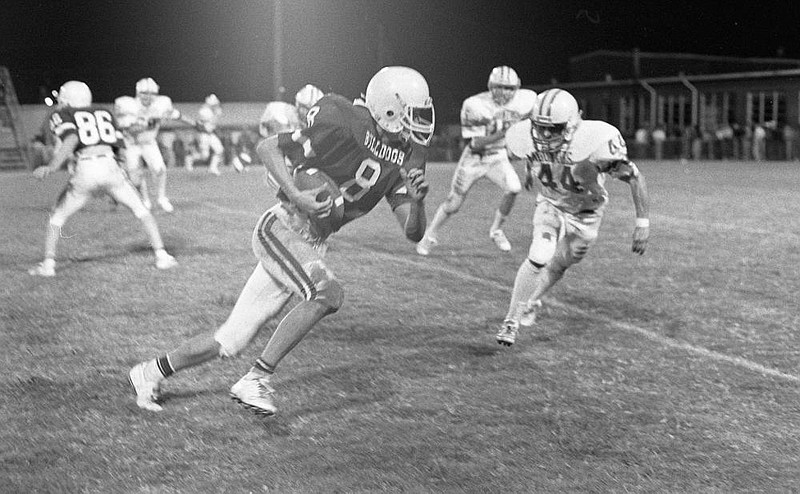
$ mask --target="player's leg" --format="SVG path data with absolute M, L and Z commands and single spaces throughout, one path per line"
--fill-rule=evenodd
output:
M 214 133 L 210 134 L 206 134 L 207 138 L 207 145 L 209 157 L 209 173 L 219 176 L 221 172 L 219 167 L 223 157 L 224 149 L 220 140 Z
M 416 244 L 416 250 L 419 255 L 428 255 L 433 246 L 437 244 L 439 231 L 448 220 L 459 211 L 469 190 L 476 181 L 484 175 L 486 169 L 480 165 L 480 157 L 464 152 L 461 157 L 451 180 L 451 186 L 446 200 L 440 204 L 427 228 L 423 238 Z
M 152 206 L 149 196 L 148 186 L 145 167 L 142 158 L 142 149 L 140 145 L 131 143 L 125 147 L 122 155 L 123 159 L 121 163 L 122 167 L 130 181 L 140 195 L 145 206 L 150 210 Z
M 496 335 L 498 343 L 511 346 L 515 341 L 520 324 L 531 326 L 535 319 L 535 311 L 539 298 L 531 298 L 538 285 L 538 281 L 545 266 L 549 264 L 555 254 L 559 237 L 563 229 L 563 218 L 556 208 L 546 201 L 538 203 L 534 214 L 532 239 L 527 258 L 520 265 L 517 272 L 507 313 L 502 326 Z
M 166 166 L 157 143 L 153 142 L 142 146 L 142 156 L 156 182 L 157 188 L 157 202 L 162 209 L 167 213 L 174 212 L 174 207 L 166 196 L 167 173 Z
M 511 211 L 515 202 L 517 195 L 521 192 L 522 188 L 518 175 L 505 154 L 503 152 L 492 165 L 486 176 L 504 191 L 498 208 L 495 212 L 493 221 L 489 231 L 489 236 L 501 251 L 511 251 L 511 245 L 503 231 L 502 227 Z
M 297 219 L 288 217 L 285 210 L 278 206 L 268 211 L 260 220 L 254 234 L 253 247 L 265 269 L 290 290 L 304 299 L 287 314 L 279 324 L 262 353 L 248 373 L 231 388 L 231 396 L 249 409 L 259 414 L 268 415 L 274 414 L 276 410 L 271 397 L 272 391 L 268 384 L 271 377 L 280 361 L 295 347 L 322 318 L 337 311 L 343 303 L 343 289 L 323 261 L 324 250 L 316 247 L 310 243 L 300 234 L 286 227 Z
M 159 269 L 168 269 L 177 265 L 177 261 L 166 250 L 156 221 L 150 210 L 146 208 L 141 199 L 132 186 L 121 177 L 108 187 L 108 193 L 119 203 L 127 207 L 141 223 L 147 235 L 154 253 L 156 261 L 156 267 Z
M 280 312 L 292 294 L 279 284 L 258 264 L 245 285 L 226 321 L 218 328 L 213 331 L 199 334 L 190 339 L 176 349 L 151 360 L 143 362 L 132 368 L 129 374 L 130 380 L 137 394 L 137 404 L 142 408 L 157 412 L 162 409 L 158 402 L 161 382 L 178 371 L 199 365 L 219 357 L 233 357 L 244 349 L 268 320 Z
M 44 260 L 29 270 L 29 274 L 37 276 L 51 277 L 55 275 L 55 261 L 58 242 L 61 236 L 63 226 L 72 215 L 83 207 L 91 196 L 91 191 L 75 184 L 75 179 L 81 178 L 73 176 L 59 196 L 49 218 L 45 237 Z
M 590 248 L 597 238 L 602 220 L 602 214 L 593 213 L 579 216 L 569 215 L 564 215 L 565 227 L 565 234 L 559 241 L 552 259 L 540 271 L 535 280 L 535 286 L 528 299 L 528 306 L 537 301 L 546 293 L 561 279 L 568 268 L 584 259 Z

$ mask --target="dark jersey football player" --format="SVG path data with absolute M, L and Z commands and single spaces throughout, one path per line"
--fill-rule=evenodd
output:
M 324 261 L 327 235 L 369 212 L 383 199 L 389 204 L 406 236 L 412 242 L 420 241 L 426 226 L 424 199 L 427 189 L 424 174 L 427 147 L 434 131 L 434 110 L 427 83 L 421 73 L 406 67 L 385 67 L 375 74 L 369 83 L 363 100 L 350 101 L 338 95 L 326 95 L 308 111 L 308 128 L 266 138 L 259 143 L 257 153 L 278 185 L 280 202 L 265 212 L 256 225 L 252 239 L 253 250 L 259 261 L 226 321 L 214 331 L 190 340 L 176 350 L 131 368 L 129 376 L 137 395 L 137 406 L 158 412 L 159 388 L 162 380 L 174 372 L 216 358 L 236 355 L 249 343 L 266 321 L 280 313 L 293 294 L 303 298 L 281 320 L 262 353 L 248 373 L 231 387 L 232 398 L 257 414 L 271 415 L 276 412 L 269 380 L 278 364 L 322 318 L 337 311 L 343 303 L 344 290 Z M 287 157 L 295 170 L 315 170 L 335 183 L 339 191 L 330 191 L 327 180 L 321 180 L 318 187 L 298 187 L 286 165 Z
M 56 249 L 62 227 L 70 216 L 82 208 L 97 191 L 104 191 L 117 202 L 129 208 L 142 223 L 156 256 L 156 266 L 160 269 L 169 269 L 177 264 L 174 258 L 166 252 L 156 222 L 118 164 L 115 154 L 122 144 L 122 138 L 115 119 L 107 109 L 93 105 L 91 91 L 85 83 L 78 81 L 69 81 L 60 87 L 58 95 L 58 108 L 50 117 L 51 130 L 60 142 L 49 163 L 34 170 L 34 175 L 41 179 L 59 168 L 70 158 L 74 158 L 74 164 L 70 166 L 70 177 L 66 187 L 60 195 L 50 215 L 45 242 L 45 255 L 43 261 L 28 271 L 32 275 L 50 277 L 55 275 L 55 261 Z

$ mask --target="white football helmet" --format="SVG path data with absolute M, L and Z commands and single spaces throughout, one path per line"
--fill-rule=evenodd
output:
M 82 81 L 66 81 L 59 89 L 57 100 L 60 106 L 65 107 L 81 108 L 90 106 L 92 102 L 92 95 L 88 86 Z
M 204 101 L 206 105 L 213 106 L 219 106 L 221 103 L 217 96 L 216 95 L 212 93 L 206 97 Z
M 148 106 L 152 103 L 154 96 L 159 94 L 159 85 L 151 78 L 142 78 L 136 84 L 136 93 L 137 97 L 144 106 Z
M 506 66 L 499 66 L 494 68 L 490 74 L 487 85 L 492 95 L 493 100 L 500 105 L 505 105 L 512 99 L 521 85 L 521 80 L 513 68 Z
M 399 66 L 382 67 L 370 80 L 365 93 L 365 103 L 379 127 L 390 133 L 399 134 L 404 139 L 410 139 L 426 147 L 432 139 L 435 125 L 435 113 L 427 82 L 421 74 L 412 68 Z
M 295 105 L 301 118 L 304 119 L 308 112 L 324 95 L 321 89 L 311 84 L 307 84 L 296 93 L 295 98 Z
M 532 125 L 532 136 L 535 144 L 539 148 L 553 152 L 559 151 L 563 145 L 571 139 L 581 119 L 577 101 L 569 92 L 556 88 L 545 91 L 538 95 L 531 117 Z

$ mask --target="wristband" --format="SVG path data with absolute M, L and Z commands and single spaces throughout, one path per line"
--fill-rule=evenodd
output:
M 649 218 L 636 218 L 635 226 L 638 227 L 645 228 L 649 228 L 650 224 Z

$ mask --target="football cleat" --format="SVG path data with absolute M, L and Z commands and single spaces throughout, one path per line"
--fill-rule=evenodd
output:
M 157 200 L 159 206 L 164 212 L 168 213 L 172 213 L 175 209 L 167 197 L 162 197 Z
M 42 262 L 28 270 L 29 275 L 35 276 L 48 277 L 55 277 L 55 272 L 54 265 L 49 264 L 44 262 Z
M 166 252 L 161 252 L 156 255 L 156 267 L 161 270 L 164 270 L 172 268 L 178 265 L 177 260 L 171 255 Z
M 427 235 L 425 235 L 416 245 L 416 252 L 420 255 L 425 256 L 429 255 L 432 247 L 438 243 L 436 239 Z
M 230 388 L 230 395 L 232 399 L 257 415 L 268 416 L 274 415 L 277 409 L 273 402 L 272 395 L 274 391 L 269 385 L 269 377 L 259 377 L 251 372 L 249 372 Z
M 519 323 L 522 326 L 529 327 L 534 325 L 536 321 L 537 310 L 543 306 L 541 300 L 537 300 L 522 303 L 521 305 L 524 305 L 520 318 Z
M 156 401 L 159 399 L 160 381 L 151 381 L 146 378 L 145 369 L 147 362 L 142 362 L 133 367 L 129 372 L 129 381 L 137 396 L 136 400 L 137 406 L 143 409 L 156 412 L 164 410 Z
M 513 320 L 505 319 L 499 331 L 497 332 L 496 337 L 498 344 L 509 346 L 514 345 L 519 328 L 519 323 Z
M 498 229 L 490 232 L 490 237 L 501 251 L 506 252 L 511 251 L 511 245 L 503 231 Z

